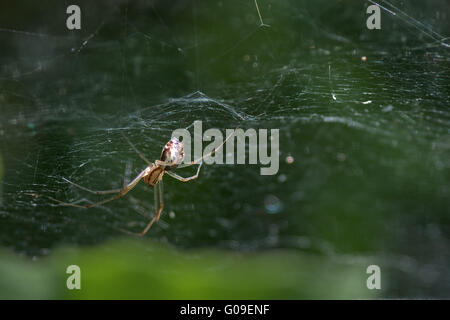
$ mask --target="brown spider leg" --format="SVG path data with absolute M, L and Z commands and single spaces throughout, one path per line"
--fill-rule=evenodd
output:
M 191 166 L 197 164 L 203 160 L 210 157 L 212 155 L 217 151 L 221 149 L 226 142 L 233 136 L 235 132 L 239 127 L 240 126 L 237 126 L 232 133 L 228 135 L 226 139 L 216 148 L 210 152 L 210 153 L 199 158 L 198 159 L 186 164 L 182 164 L 177 167 L 178 168 L 182 168 Z
M 123 189 L 117 189 L 102 191 L 95 191 L 82 186 L 71 181 L 64 177 L 62 177 L 63 180 L 73 185 L 78 188 L 96 195 L 102 195 L 114 193 L 118 193 Z M 124 187 L 126 187 L 125 185 Z
M 140 180 L 148 173 L 148 168 L 147 168 L 141 172 L 134 180 L 125 187 L 119 190 L 119 192 L 115 195 L 109 198 L 107 198 L 96 203 L 91 204 L 87 205 L 79 205 L 75 203 L 64 202 L 51 197 L 48 197 L 52 200 L 57 202 L 61 205 L 66 206 L 71 206 L 81 208 L 90 208 L 95 207 L 113 200 L 115 200 L 125 195 L 126 194 L 135 187 Z M 88 190 L 86 191 L 90 191 L 92 190 Z
M 155 165 L 160 166 L 164 168 L 166 167 L 164 166 L 170 165 L 168 164 L 170 163 L 159 160 L 155 160 Z
M 134 145 L 125 135 L 122 131 L 121 133 L 123 137 L 127 142 L 139 156 L 142 160 L 143 160 L 150 166 L 152 166 L 154 164 L 146 158 Z
M 138 235 L 143 236 L 149 231 L 154 222 L 158 222 L 159 220 L 164 207 L 163 192 L 163 181 L 161 180 L 155 187 L 155 215 L 143 231 Z M 157 192 L 159 196 L 156 196 Z
M 166 173 L 173 178 L 177 179 L 178 180 L 183 182 L 187 182 L 194 179 L 198 178 L 201 166 L 204 163 L 200 162 L 199 166 L 198 166 L 196 174 L 193 176 L 185 178 L 171 171 L 167 171 L 164 173 Z
M 164 187 L 163 180 L 162 180 L 158 183 L 159 187 L 159 202 L 160 206 L 164 206 L 164 196 L 163 198 L 164 191 Z
M 123 229 L 118 229 L 121 231 L 128 234 L 138 236 L 144 236 L 150 229 L 154 223 L 159 221 L 161 213 L 162 212 L 164 207 L 163 196 L 163 182 L 162 180 L 154 186 L 154 198 L 155 212 L 154 216 L 147 225 L 144 230 L 140 233 L 131 232 Z

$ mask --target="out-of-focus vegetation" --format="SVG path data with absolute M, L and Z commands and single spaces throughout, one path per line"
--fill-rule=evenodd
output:
M 242 254 L 228 251 L 204 250 L 195 250 L 181 251 L 156 243 L 150 244 L 139 241 L 117 241 L 89 249 L 61 248 L 54 251 L 50 257 L 40 258 L 34 261 L 7 252 L 3 250 L 0 255 L 0 299 L 46 299 L 50 298 L 63 299 L 71 298 L 80 299 L 304 299 L 324 298 L 333 299 L 358 298 L 373 298 L 377 296 L 377 290 L 372 291 L 366 288 L 366 271 L 367 261 L 347 262 L 286 250 L 277 250 L 261 253 Z M 78 265 L 81 270 L 81 290 L 67 290 L 66 281 L 70 274 L 66 274 L 66 268 L 70 265 Z

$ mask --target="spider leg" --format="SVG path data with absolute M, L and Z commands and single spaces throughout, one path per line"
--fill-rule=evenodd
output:
M 162 211 L 163 211 L 164 206 L 163 195 L 163 181 L 161 180 L 160 182 L 155 185 L 154 194 L 155 208 L 155 212 L 154 216 L 147 225 L 144 230 L 140 233 L 136 233 L 121 229 L 118 229 L 121 231 L 131 235 L 140 236 L 144 236 L 149 230 L 155 222 L 158 222 Z
M 158 222 L 159 220 L 164 207 L 163 192 L 163 181 L 161 180 L 155 187 L 155 191 L 154 189 L 155 195 L 155 214 L 151 221 L 148 224 L 144 230 L 138 235 L 143 236 L 148 232 L 149 228 L 150 229 L 154 222 Z M 158 195 L 157 197 L 156 195 L 157 193 Z
M 81 208 L 90 208 L 98 206 L 113 200 L 115 200 L 125 195 L 126 194 L 135 187 L 140 180 L 148 173 L 148 168 L 147 168 L 141 172 L 133 181 L 123 188 L 122 189 L 106 191 L 108 193 L 112 193 L 112 191 L 118 191 L 116 195 L 113 196 L 92 204 L 86 205 L 79 205 L 73 202 L 64 202 L 51 197 L 48 197 L 52 200 L 57 202 L 61 205 L 66 206 L 71 206 Z M 77 185 L 73 184 L 85 190 L 89 191 L 93 191 Z M 104 193 L 97 193 L 100 194 L 106 194 Z
M 139 156 L 140 158 L 146 162 L 149 166 L 153 166 L 153 163 L 146 158 L 134 145 L 125 135 L 122 131 L 121 133 L 123 137 L 132 148 Z
M 163 195 L 164 189 L 163 180 L 162 180 L 158 183 L 159 187 L 159 204 L 160 206 L 164 206 L 164 200 Z
M 198 177 L 200 170 L 201 167 L 203 163 L 201 161 L 200 164 L 198 166 L 196 174 L 193 176 L 185 178 L 171 171 L 166 171 L 164 172 L 173 178 L 174 178 L 178 180 L 183 182 L 187 182 L 194 179 L 198 178 Z
M 154 195 L 155 207 L 155 214 L 143 231 L 140 233 L 135 233 L 120 229 L 124 232 L 133 235 L 139 236 L 143 236 L 147 233 L 154 223 L 159 221 L 159 219 L 164 207 L 163 192 L 163 182 L 162 180 L 155 185 Z M 195 175 L 190 177 L 185 178 L 178 175 L 170 171 L 166 171 L 165 173 L 178 180 L 183 182 L 187 182 L 194 179 L 198 178 L 201 166 L 204 163 L 200 162 Z
M 186 164 L 182 164 L 178 166 L 178 168 L 182 168 L 191 166 L 202 162 L 202 160 L 203 160 L 210 157 L 211 156 L 217 151 L 221 149 L 226 142 L 233 136 L 235 132 L 239 127 L 240 126 L 237 126 L 232 133 L 228 135 L 226 139 L 216 148 L 210 152 L 210 153 L 199 158 L 193 161 Z
M 114 193 L 118 193 L 122 190 L 121 189 L 117 189 L 102 191 L 97 191 L 91 190 L 87 188 L 73 182 L 64 177 L 62 179 L 67 182 L 73 185 L 78 188 L 94 194 L 99 195 L 110 194 Z

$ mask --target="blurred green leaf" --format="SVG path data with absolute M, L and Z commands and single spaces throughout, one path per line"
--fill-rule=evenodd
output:
M 0 258 L 0 299 L 45 299 L 49 298 L 66 299 L 315 299 L 375 298 L 377 293 L 366 288 L 366 268 L 368 264 L 361 262 L 355 264 L 338 261 L 332 261 L 328 258 L 293 251 L 279 250 L 257 253 L 238 253 L 216 250 L 196 250 L 180 251 L 158 244 L 139 241 L 118 241 L 95 248 L 76 249 L 72 248 L 61 248 L 48 257 L 33 261 L 2 251 Z M 81 268 L 81 290 L 67 290 L 66 281 L 69 276 L 66 272 L 67 266 L 76 264 Z

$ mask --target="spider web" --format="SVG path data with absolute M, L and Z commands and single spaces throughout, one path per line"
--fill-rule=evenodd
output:
M 146 165 L 120 136 L 122 131 L 150 160 L 156 159 L 175 128 L 191 128 L 194 120 L 201 120 L 206 128 L 280 128 L 280 172 L 275 176 L 260 176 L 258 165 L 222 165 L 204 166 L 197 181 L 184 185 L 165 176 L 165 210 L 161 222 L 150 230 L 148 238 L 184 248 L 210 246 L 244 251 L 271 248 L 294 248 L 349 261 L 366 254 L 391 266 L 398 274 L 396 280 L 406 288 L 413 277 L 424 294 L 439 295 L 450 292 L 448 277 L 442 272 L 449 260 L 449 157 L 450 145 L 449 50 L 444 31 L 449 30 L 449 9 L 446 1 L 378 2 L 382 9 L 382 30 L 372 32 L 366 28 L 366 7 L 375 1 L 343 3 L 338 1 L 259 1 L 178 1 L 169 7 L 162 1 L 130 2 L 124 1 L 82 2 L 82 30 L 69 32 L 65 27 L 65 3 L 43 7 L 25 0 L 0 16 L 0 36 L 2 43 L 0 78 L 0 189 L 0 243 L 26 255 L 42 256 L 61 244 L 88 245 L 123 236 L 116 228 L 140 231 L 153 213 L 153 190 L 141 183 L 124 198 L 90 210 L 56 206 L 48 197 L 69 201 L 96 202 L 99 198 L 69 185 L 63 177 L 95 190 L 117 189 L 135 177 Z M 186 177 L 194 172 L 188 168 L 177 172 Z M 294 161 L 291 165 L 284 161 L 289 155 Z M 405 293 L 391 290 L 393 296 Z

